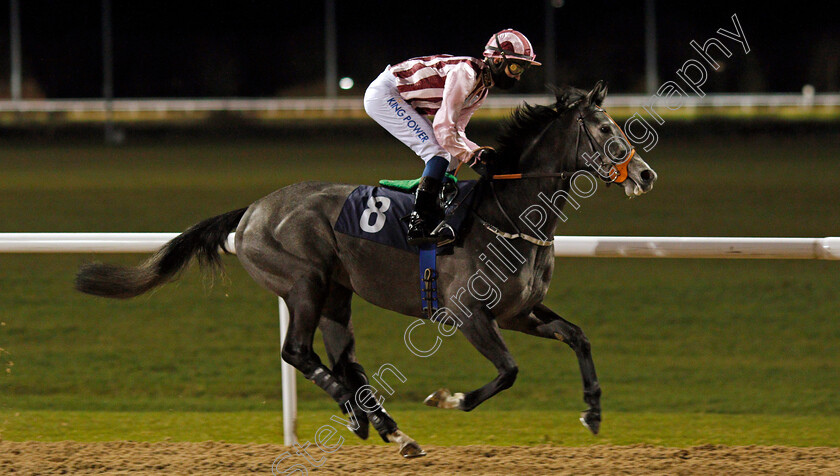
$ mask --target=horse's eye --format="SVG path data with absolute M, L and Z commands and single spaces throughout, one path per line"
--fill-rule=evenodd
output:
M 600 127 L 600 131 L 605 134 L 609 133 L 610 131 L 610 127 L 607 125 L 603 125 Z

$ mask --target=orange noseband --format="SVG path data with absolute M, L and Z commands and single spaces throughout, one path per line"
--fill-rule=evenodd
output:
M 624 139 L 631 148 L 630 152 L 622 162 L 614 164 L 610 167 L 609 172 L 610 180 L 616 183 L 621 183 L 627 179 L 628 173 L 627 169 L 631 160 L 635 154 L 635 149 L 627 138 L 625 134 L 613 118 L 602 109 L 599 108 L 618 129 L 621 133 Z

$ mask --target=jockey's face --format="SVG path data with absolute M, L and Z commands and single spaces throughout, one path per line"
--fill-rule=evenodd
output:
M 519 70 L 516 66 L 513 71 L 519 74 L 512 74 L 510 70 L 511 62 L 498 58 L 494 58 L 491 63 L 489 63 L 493 81 L 495 87 L 505 90 L 512 88 L 520 78 L 521 74 L 523 70 Z

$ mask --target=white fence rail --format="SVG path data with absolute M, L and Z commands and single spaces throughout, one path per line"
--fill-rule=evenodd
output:
M 649 258 L 792 259 L 840 260 L 840 237 L 812 238 L 641 237 L 577 236 L 559 236 L 554 238 L 555 256 L 564 257 Z M 179 233 L 0 233 L 0 253 L 152 253 Z M 284 444 L 291 445 L 297 442 L 296 431 L 297 407 L 295 369 L 282 361 L 282 390 L 284 433 Z M 281 348 L 284 341 L 289 319 L 289 313 L 284 301 L 279 298 L 279 323 Z M 228 249 L 234 250 L 233 233 L 228 238 Z
M 0 101 L 0 112 L 40 113 L 76 113 L 109 111 L 134 113 L 149 112 L 228 112 L 363 111 L 363 102 L 360 96 L 330 99 L 322 97 L 274 98 L 204 98 L 182 99 L 149 98 L 137 99 L 115 99 L 109 102 L 102 99 L 71 99 Z M 682 107 L 824 107 L 840 107 L 840 93 L 800 94 L 796 93 L 750 94 L 719 94 L 708 94 L 703 97 L 692 96 L 684 97 Z M 508 109 L 518 106 L 524 101 L 543 105 L 554 101 L 553 97 L 546 95 L 498 95 L 487 98 L 482 109 Z M 605 100 L 605 107 L 624 107 L 640 109 L 651 101 L 651 95 L 621 94 L 612 94 Z
M 554 240 L 555 256 L 560 257 L 646 258 L 705 258 L 728 259 L 807 259 L 840 260 L 840 237 L 812 238 L 755 238 L 733 237 L 624 237 L 602 236 L 556 236 Z
M 622 237 L 600 236 L 556 236 L 554 240 L 555 256 L 560 257 L 647 258 L 707 258 L 730 259 L 811 259 L 840 260 L 840 237 L 809 238 L 701 237 Z M 0 233 L 0 253 L 140 253 L 153 252 L 179 233 Z M 234 250 L 233 233 L 228 238 L 228 249 Z

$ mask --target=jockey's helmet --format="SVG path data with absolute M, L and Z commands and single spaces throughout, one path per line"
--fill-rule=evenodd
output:
M 487 43 L 484 50 L 485 62 L 488 66 L 489 72 L 495 86 L 501 89 L 508 89 L 514 86 L 526 69 L 533 65 L 541 65 L 536 61 L 530 41 L 521 33 L 512 29 L 505 29 L 493 35 Z
M 519 61 L 531 64 L 530 65 L 538 66 L 542 63 L 535 61 L 536 56 L 533 51 L 532 45 L 525 35 L 518 31 L 511 29 L 505 29 L 493 35 L 486 44 L 483 55 L 487 58 L 496 58 L 504 60 Z

